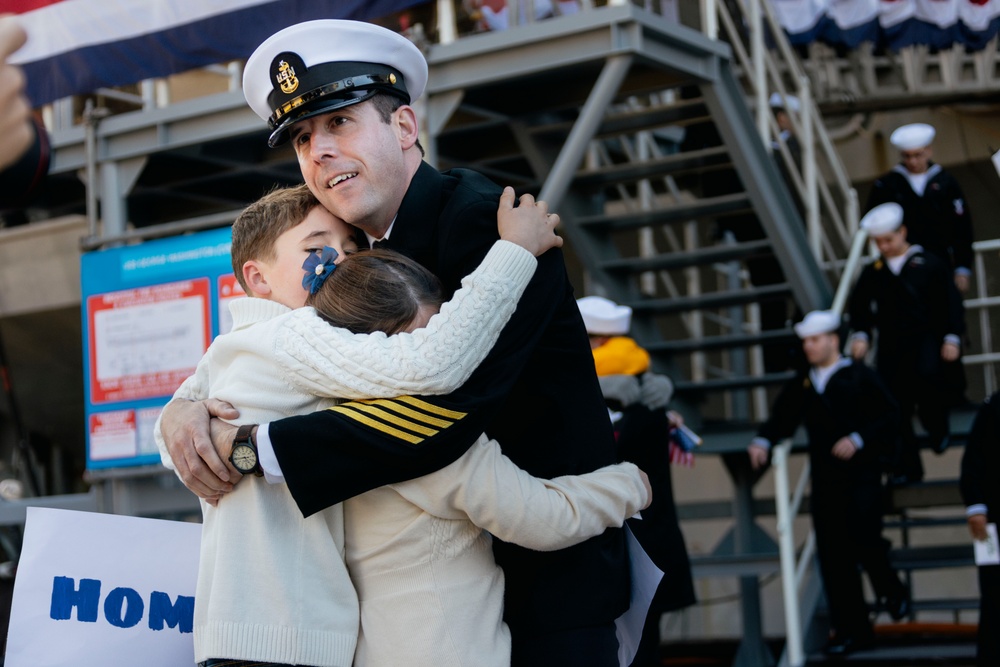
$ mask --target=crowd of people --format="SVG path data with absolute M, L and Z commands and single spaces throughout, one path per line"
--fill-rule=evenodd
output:
M 243 86 L 249 105 L 269 127 L 268 145 L 292 145 L 305 185 L 275 190 L 249 206 L 233 224 L 232 269 L 249 297 L 233 302 L 234 330 L 217 338 L 164 410 L 154 430 L 162 459 L 203 502 L 204 531 L 195 610 L 195 657 L 201 667 L 261 665 L 618 665 L 617 619 L 630 605 L 630 582 L 625 525 L 667 576 L 655 592 L 634 666 L 657 665 L 661 615 L 696 603 L 688 555 L 673 499 L 672 468 L 693 462 L 692 435 L 670 404 L 673 383 L 652 371 L 649 353 L 629 336 L 632 310 L 602 297 L 575 298 L 562 258 L 557 216 L 543 203 L 462 168 L 440 173 L 424 161 L 414 102 L 427 84 L 427 60 L 411 42 L 394 32 L 362 21 L 318 20 L 290 26 L 264 41 L 246 63 Z M 794 326 L 806 363 L 782 389 L 746 452 L 752 469 L 763 469 L 775 444 L 805 427 L 811 468 L 811 510 L 832 632 L 827 653 L 841 656 L 873 643 L 872 608 L 900 621 L 913 613 L 910 591 L 890 565 L 882 512 L 883 488 L 922 480 L 921 443 L 940 455 L 951 443 L 949 411 L 966 401 L 961 359 L 966 342 L 962 296 L 970 287 L 973 223 L 958 181 L 932 160 L 933 126 L 910 123 L 891 134 L 900 163 L 874 183 L 861 226 L 879 251 L 854 283 L 846 314 L 813 310 Z M 0 17 L 0 174 L 39 173 L 48 151 L 22 92 L 23 75 L 5 60 L 25 39 L 15 22 Z M 983 541 L 995 512 L 996 431 L 1000 398 L 992 397 L 980 407 L 962 461 L 961 484 L 972 538 Z M 996 662 L 998 567 L 982 566 L 979 664 Z M 798 100 L 780 96 L 771 102 L 779 117 Z M 781 140 L 798 156 L 798 142 L 783 123 Z M 865 601 L 861 572 L 871 581 L 875 604 Z

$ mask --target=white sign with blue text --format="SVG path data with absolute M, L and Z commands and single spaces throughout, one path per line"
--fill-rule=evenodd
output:
M 144 667 L 171 667 L 194 664 L 192 625 L 201 533 L 201 524 L 44 508 L 28 508 L 22 549 L 13 594 L 4 667 L 106 667 L 110 665 L 140 664 Z

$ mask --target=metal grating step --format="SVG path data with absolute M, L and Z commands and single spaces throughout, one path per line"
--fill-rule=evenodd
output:
M 661 314 L 691 311 L 747 304 L 771 298 L 788 297 L 791 293 L 790 286 L 786 283 L 778 283 L 773 285 L 767 285 L 742 289 L 707 293 L 695 296 L 684 296 L 628 302 L 624 304 L 630 306 L 636 314 Z
M 753 334 L 739 334 L 664 341 L 646 344 L 646 349 L 652 353 L 679 353 L 748 347 L 759 344 L 793 342 L 798 339 L 792 329 L 772 329 Z
M 772 373 L 755 376 L 737 376 L 729 378 L 717 378 L 699 381 L 675 381 L 675 391 L 680 394 L 741 389 L 780 384 L 796 376 L 792 371 L 780 373 Z
M 685 126 L 698 123 L 711 122 L 712 118 L 702 98 L 692 98 L 661 105 L 637 109 L 611 110 L 603 119 L 595 134 L 595 138 L 605 138 L 625 133 L 630 134 L 670 126 Z M 535 136 L 554 135 L 568 135 L 575 123 L 575 119 L 571 121 L 544 123 L 532 126 L 529 130 Z
M 606 230 L 621 231 L 657 225 L 662 225 L 730 214 L 748 212 L 752 211 L 749 196 L 744 192 L 740 192 L 686 202 L 682 202 L 675 205 L 654 210 L 625 214 L 586 216 L 577 220 L 577 224 L 585 228 L 601 231 Z
M 767 239 L 739 244 L 723 244 L 705 247 L 690 251 L 675 253 L 667 253 L 645 258 L 624 258 L 601 262 L 601 267 L 610 272 L 621 273 L 641 273 L 649 271 L 685 268 L 735 260 L 758 256 L 771 255 L 772 244 Z
M 909 570 L 920 570 L 944 568 L 974 566 L 973 548 L 971 544 L 958 544 L 954 545 L 940 545 L 916 547 L 902 547 L 891 550 L 890 559 L 894 568 Z
M 674 154 L 641 162 L 632 162 L 601 167 L 593 170 L 583 170 L 577 173 L 574 183 L 575 188 L 585 188 L 634 182 L 654 176 L 660 176 L 668 174 L 693 173 L 732 166 L 730 165 L 728 149 L 724 146 L 720 146 Z

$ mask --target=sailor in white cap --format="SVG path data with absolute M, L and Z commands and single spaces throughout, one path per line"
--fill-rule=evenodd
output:
M 966 200 L 956 179 L 933 160 L 932 143 L 936 134 L 934 126 L 924 123 L 912 123 L 897 128 L 890 136 L 890 143 L 900 154 L 900 162 L 892 170 L 875 181 L 868 199 L 868 209 L 888 201 L 898 202 L 904 208 L 904 218 L 911 242 L 922 245 L 926 251 L 936 255 L 948 263 L 952 270 L 956 285 L 963 294 L 968 290 L 973 256 L 972 249 L 973 234 L 971 217 Z
M 899 412 L 894 400 L 874 370 L 864 364 L 841 356 L 839 330 L 842 319 L 833 311 L 811 311 L 795 327 L 810 367 L 786 383 L 773 404 L 770 418 L 762 425 L 747 449 L 754 469 L 766 466 L 771 446 L 793 436 L 801 424 L 807 432 L 812 491 L 810 508 L 817 541 L 817 553 L 834 635 L 825 649 L 830 655 L 842 655 L 863 648 L 875 640 L 863 591 L 859 565 L 867 572 L 878 604 L 897 620 L 907 615 L 911 606 L 907 591 L 889 563 L 889 543 L 882 538 L 881 481 L 883 462 L 890 457 L 898 429 Z
M 637 462 L 650 477 L 653 501 L 638 520 L 628 520 L 629 528 L 654 564 L 670 576 L 664 577 L 653 596 L 632 665 L 636 667 L 645 667 L 659 663 L 661 640 L 660 620 L 665 613 L 676 611 L 694 604 L 696 599 L 687 547 L 679 525 L 672 486 L 672 467 L 688 467 L 694 464 L 694 449 L 700 442 L 698 436 L 685 426 L 683 416 L 676 411 L 650 407 L 639 400 L 640 388 L 635 375 L 644 373 L 650 365 L 650 355 L 629 334 L 633 310 L 601 296 L 586 296 L 577 300 L 590 340 L 597 372 L 606 401 L 620 455 L 625 460 Z
M 251 108 L 269 125 L 269 144 L 291 143 L 305 182 L 324 208 L 363 232 L 369 243 L 380 242 L 422 263 L 442 280 L 446 296 L 458 288 L 463 277 L 482 260 L 497 238 L 497 210 L 502 188 L 480 174 L 462 168 L 441 173 L 422 160 L 414 102 L 425 90 L 429 73 L 423 53 L 398 34 L 374 25 L 354 21 L 318 20 L 291 26 L 266 39 L 248 60 L 244 74 L 244 90 Z M 522 468 L 552 476 L 590 471 L 615 462 L 615 446 L 586 334 L 559 249 L 553 249 L 539 257 L 534 277 L 490 355 L 459 390 L 446 397 L 420 396 L 422 411 L 405 419 L 387 414 L 373 420 L 369 410 L 328 410 L 262 425 L 254 436 L 266 474 L 282 476 L 305 516 L 365 491 L 440 469 L 458 458 L 483 430 L 500 441 L 505 454 Z M 496 561 L 503 567 L 506 581 L 505 619 L 511 632 L 513 664 L 618 665 L 618 648 L 614 620 L 627 609 L 630 584 L 623 531 L 612 529 L 571 549 L 544 554 L 495 541 Z M 172 401 L 162 420 L 169 452 L 187 486 L 227 490 L 228 472 L 220 458 L 193 444 L 207 437 L 206 406 L 188 410 Z M 221 428 L 213 444 L 228 455 L 233 429 Z M 519 206 L 546 206 L 524 194 Z M 410 421 L 414 418 L 435 424 L 431 429 Z M 418 428 L 413 436 L 405 424 Z
M 965 331 L 963 304 L 947 265 L 940 259 L 908 241 L 903 207 L 893 201 L 876 206 L 864 216 L 861 225 L 880 250 L 880 258 L 864 268 L 851 294 L 849 309 L 852 330 L 851 353 L 856 360 L 864 359 L 868 353 L 874 333 L 878 334 L 875 367 L 900 406 L 902 447 L 899 464 L 894 471 L 896 483 L 919 481 L 924 476 L 918 442 L 912 426 L 913 415 L 917 415 L 928 433 L 932 449 L 941 454 L 949 443 L 949 406 L 958 402 L 964 390 L 964 378 L 959 360 L 961 341 Z

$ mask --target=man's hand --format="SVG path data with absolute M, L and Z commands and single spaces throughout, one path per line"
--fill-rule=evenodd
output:
M 758 470 L 768 465 L 769 452 L 766 448 L 752 444 L 748 446 L 748 454 L 750 459 L 752 470 Z
M 954 276 L 954 282 L 956 286 L 960 293 L 964 295 L 968 292 L 970 285 L 970 279 L 968 275 L 964 274 L 957 274 L 957 272 Z
M 850 352 L 853 359 L 860 361 L 862 361 L 868 353 L 869 347 L 868 341 L 858 338 L 852 340 Z
M 956 361 L 960 355 L 960 347 L 952 342 L 949 341 L 942 344 L 940 355 L 943 361 L 950 362 Z
M 967 521 L 970 533 L 974 540 L 983 541 L 987 539 L 988 535 L 986 527 L 987 525 L 987 516 L 984 514 L 975 514 L 967 517 Z
M 33 125 L 31 121 L 31 107 L 23 92 L 26 78 L 21 68 L 8 64 L 7 59 L 24 44 L 27 38 L 25 31 L 12 15 L 0 15 L 0 138 L 0 171 L 14 164 L 31 145 L 35 138 Z
M 219 453 L 213 443 L 210 433 L 210 423 L 213 417 L 236 419 L 240 414 L 230 404 L 214 399 L 202 401 L 172 400 L 164 409 L 161 418 L 161 431 L 171 458 L 179 476 L 187 488 L 200 497 L 210 501 L 216 500 L 233 489 L 233 485 L 241 476 L 232 472 L 227 462 Z M 231 440 L 224 450 L 227 458 L 231 445 Z
M 849 437 L 846 436 L 841 438 L 836 442 L 831 450 L 831 453 L 834 457 L 844 461 L 850 460 L 858 450 L 856 443 Z
M 656 410 L 665 409 L 672 398 L 674 391 L 674 385 L 668 376 L 657 374 L 650 372 L 646 372 L 641 377 L 641 394 L 640 399 L 643 404 L 651 410 Z
M 536 202 L 531 194 L 522 195 L 516 208 L 514 206 L 515 194 L 514 189 L 508 186 L 501 195 L 498 212 L 498 228 L 501 239 L 520 245 L 537 257 L 553 247 L 562 247 L 563 239 L 554 232 L 560 221 L 559 215 L 548 213 L 548 205 L 543 201 Z

